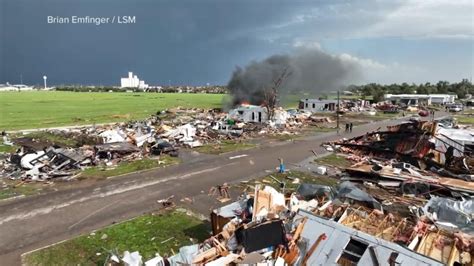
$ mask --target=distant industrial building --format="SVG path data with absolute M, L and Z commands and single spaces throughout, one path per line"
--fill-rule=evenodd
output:
M 128 77 L 122 78 L 121 79 L 121 88 L 135 88 L 144 89 L 148 88 L 148 84 L 147 84 L 142 80 L 141 80 L 136 76 L 138 75 L 133 75 L 133 72 L 128 72 Z
M 385 94 L 384 99 L 393 103 L 394 104 L 404 104 L 408 106 L 416 106 L 420 104 L 430 105 L 433 104 L 440 104 L 442 105 L 454 103 L 457 98 L 457 95 L 445 94 Z

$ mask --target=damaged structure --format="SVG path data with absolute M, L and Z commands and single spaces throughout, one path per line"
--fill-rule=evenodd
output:
M 165 155 L 178 156 L 181 148 L 194 148 L 209 144 L 213 145 L 225 141 L 232 140 L 239 141 L 268 134 L 279 134 L 296 135 L 306 126 L 316 125 L 318 120 L 314 120 L 308 113 L 290 112 L 281 108 L 275 108 L 272 120 L 268 120 L 267 107 L 248 105 L 241 105 L 227 113 L 216 109 L 209 110 L 176 108 L 158 112 L 146 119 L 139 121 L 132 121 L 107 125 L 78 127 L 67 129 L 46 130 L 38 133 L 15 134 L 11 139 L 5 134 L 3 138 L 4 145 L 17 146 L 21 148 L 7 157 L 0 158 L 0 163 L 3 167 L 0 172 L 1 176 L 13 179 L 40 181 L 60 177 L 64 180 L 69 180 L 76 177 L 78 173 L 88 167 L 99 166 L 113 167 L 123 161 L 131 161 L 149 157 Z M 56 143 L 54 139 L 67 139 L 66 143 Z
M 213 235 L 202 243 L 181 247 L 177 253 L 169 257 L 159 255 L 149 261 L 159 260 L 162 264 L 152 265 L 179 265 L 183 264 L 200 265 L 472 265 L 474 252 L 472 245 L 474 240 L 471 221 L 473 208 L 472 202 L 456 202 L 448 203 L 435 197 L 429 202 L 419 207 L 411 206 L 415 210 L 410 216 L 402 217 L 400 213 L 388 211 L 378 200 L 353 183 L 346 181 L 336 187 L 302 183 L 296 190 L 283 193 L 272 187 L 256 185 L 253 193 L 244 193 L 239 200 L 214 210 L 211 215 Z M 456 224 L 463 226 L 454 231 L 446 225 L 463 212 L 467 212 L 466 216 L 456 218 Z M 432 215 L 439 215 L 435 220 Z
M 436 122 L 410 122 L 390 127 L 385 131 L 377 131 L 352 139 L 333 142 L 324 145 L 347 154 L 347 159 L 355 162 L 349 167 L 345 168 L 338 185 L 334 187 L 325 185 L 302 183 L 294 191 L 256 184 L 253 190 L 247 191 L 237 201 L 216 209 L 211 213 L 212 237 L 200 244 L 181 248 L 179 253 L 163 260 L 171 265 L 187 264 L 206 265 L 472 265 L 474 253 L 474 226 L 472 222 L 474 187 L 471 182 L 473 173 L 471 152 L 458 139 L 454 140 L 446 134 L 440 132 Z M 446 155 L 451 144 L 458 145 L 456 153 Z M 442 150 L 435 144 L 438 139 L 446 146 Z

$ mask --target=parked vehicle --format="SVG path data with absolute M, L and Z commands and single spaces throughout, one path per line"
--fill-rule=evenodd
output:
M 451 112 L 459 112 L 463 110 L 463 105 L 461 104 L 453 104 L 449 106 L 448 107 L 448 111 Z

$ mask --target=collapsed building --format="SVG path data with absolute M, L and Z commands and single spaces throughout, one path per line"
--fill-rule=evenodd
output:
M 202 243 L 181 247 L 178 253 L 168 257 L 158 255 L 144 264 L 148 265 L 320 265 L 470 265 L 473 261 L 473 227 L 470 216 L 462 213 L 474 211 L 472 200 L 459 202 L 454 205 L 435 197 L 424 205 L 410 207 L 417 210 L 405 218 L 398 213 L 387 211 L 379 201 L 353 183 L 346 181 L 335 187 L 303 183 L 294 191 L 280 192 L 272 186 L 263 187 L 256 185 L 253 192 L 247 191 L 237 201 L 213 210 L 211 216 L 213 235 Z M 442 227 L 451 222 L 464 226 L 454 229 Z
M 244 251 L 236 252 L 230 246 L 232 256 L 217 255 L 210 260 L 231 262 L 237 265 L 248 258 L 253 263 L 272 263 L 276 265 L 314 265 L 318 264 L 361 265 L 369 264 L 380 265 L 470 265 L 473 261 L 474 226 L 472 222 L 474 187 L 472 180 L 474 172 L 472 156 L 469 146 L 473 139 L 472 130 L 458 131 L 459 137 L 447 136 L 443 128 L 438 128 L 436 122 L 413 121 L 351 139 L 325 144 L 340 151 L 352 154 L 348 158 L 356 163 L 346 169 L 337 190 L 326 186 L 302 184 L 293 194 L 281 194 L 266 186 L 262 191 L 258 186 L 247 202 L 241 200 L 211 212 L 211 222 L 214 234 L 232 238 L 229 228 L 235 228 L 235 217 L 246 217 L 244 213 L 253 212 L 252 217 L 248 224 L 239 224 L 244 228 L 254 228 L 253 242 L 246 244 L 245 239 L 238 236 L 238 228 L 234 232 L 238 243 Z M 377 185 L 393 194 L 413 195 L 409 197 L 381 195 L 374 192 L 369 193 L 357 188 L 355 184 L 360 182 Z M 457 153 L 446 155 L 451 144 L 457 146 Z M 269 227 L 276 222 L 270 234 L 257 228 Z M 407 209 L 402 216 L 393 205 Z M 444 150 L 434 145 L 441 140 Z M 271 221 L 256 222 L 263 217 Z M 288 232 L 291 237 L 280 239 Z M 260 242 L 266 242 L 260 246 L 252 246 Z M 254 255 L 256 249 L 260 255 Z M 196 256 L 202 261 L 203 257 Z
M 365 161 L 372 159 L 378 159 L 382 160 L 393 159 L 398 159 L 411 165 L 403 165 L 402 169 L 406 168 L 409 173 L 416 176 L 421 176 L 409 166 L 414 165 L 421 170 L 427 170 L 438 176 L 441 175 L 471 181 L 474 168 L 474 160 L 472 156 L 472 143 L 474 140 L 474 131 L 471 129 L 446 129 L 438 126 L 438 122 L 432 122 L 412 120 L 395 126 L 389 126 L 386 131 L 377 131 L 368 133 L 351 139 L 327 143 L 326 144 L 344 152 L 349 152 L 359 156 L 368 155 L 371 157 L 365 157 Z M 383 168 L 373 170 L 382 170 Z
M 346 159 L 353 162 L 334 178 L 338 179 L 338 185 L 327 185 L 299 182 L 289 174 L 280 176 L 289 180 L 279 180 L 270 175 L 275 182 L 255 182 L 254 186 L 247 184 L 241 195 L 236 201 L 213 210 L 210 215 L 212 236 L 200 244 L 181 247 L 178 253 L 171 256 L 157 256 L 149 261 L 172 265 L 190 264 L 195 265 L 472 265 L 474 261 L 474 224 L 472 220 L 474 211 L 474 193 L 472 153 L 465 147 L 452 155 L 446 155 L 448 149 L 440 149 L 435 144 L 439 138 L 447 148 L 451 147 L 446 139 L 457 145 L 464 144 L 447 136 L 437 122 L 411 121 L 350 139 L 344 139 L 324 144 L 328 148 L 346 154 Z M 299 184 L 295 189 L 285 188 L 286 181 Z
M 319 99 L 315 99 L 307 98 L 299 100 L 298 108 L 299 110 L 309 112 L 334 112 L 338 110 L 338 103 L 339 105 L 339 112 L 361 112 L 366 111 L 371 112 L 375 112 L 378 105 L 372 104 L 368 101 L 360 99 L 356 100 L 347 100 L 343 99 L 339 100 Z

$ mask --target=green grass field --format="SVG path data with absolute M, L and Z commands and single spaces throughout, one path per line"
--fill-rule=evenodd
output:
M 31 92 L 0 92 L 0 130 L 11 130 L 87 124 L 123 121 L 145 118 L 163 109 L 177 107 L 216 108 L 222 106 L 223 99 L 227 95 L 219 94 L 153 93 L 127 93 L 69 92 L 40 92 L 35 91 Z

